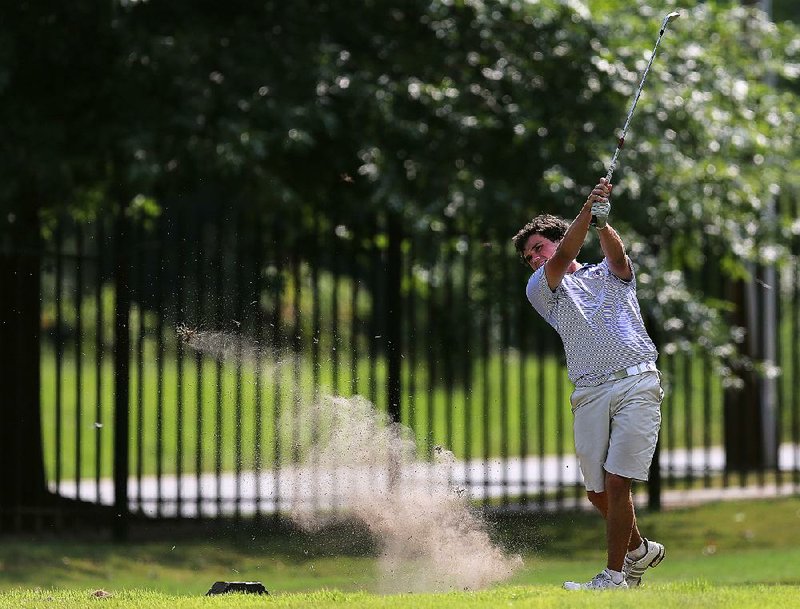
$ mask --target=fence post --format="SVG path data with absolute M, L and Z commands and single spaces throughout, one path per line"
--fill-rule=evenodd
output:
M 740 366 L 734 370 L 740 377 L 744 384 L 742 388 L 732 387 L 725 390 L 723 396 L 725 464 L 726 471 L 730 472 L 738 470 L 743 480 L 747 471 L 759 469 L 764 466 L 763 433 L 758 377 L 755 371 L 744 366 Z M 741 354 L 747 357 L 757 359 L 760 355 L 757 351 L 758 337 L 754 335 L 758 331 L 755 299 L 748 296 L 748 287 L 744 280 L 735 280 L 731 283 L 729 299 L 736 307 L 731 315 L 731 324 L 748 330 L 748 339 L 740 346 Z
M 661 499 L 662 493 L 662 486 L 660 460 L 660 436 L 657 442 L 653 458 L 651 462 L 648 485 L 648 509 L 651 511 L 660 511 L 662 507 L 662 503 Z
M 130 371 L 129 366 L 130 348 L 129 325 L 130 309 L 129 258 L 128 221 L 126 217 L 126 206 L 120 205 L 115 222 L 115 235 L 116 239 L 114 277 L 115 299 L 114 326 L 114 436 L 113 476 L 114 480 L 114 513 L 113 536 L 116 541 L 127 540 L 129 507 L 128 486 L 129 460 L 129 389 Z
M 402 327 L 403 313 L 401 288 L 402 276 L 402 230 L 401 221 L 396 214 L 390 213 L 388 217 L 388 242 L 386 280 L 386 323 L 387 345 L 387 380 L 388 414 L 394 422 L 401 422 L 401 380 L 402 366 L 401 362 L 402 344 Z
M 647 485 L 648 495 L 648 509 L 651 511 L 660 511 L 662 507 L 662 483 L 660 454 L 661 450 L 661 431 L 659 428 L 659 433 L 657 439 L 653 457 L 650 467 Z M 651 336 L 657 346 L 661 346 L 666 342 L 665 338 L 652 318 L 648 315 L 644 321 L 649 336 Z
M 0 225 L 0 342 L 3 346 L 0 356 L 0 385 L 4 389 L 0 401 L 0 523 L 0 530 L 19 529 L 23 526 L 23 517 L 38 513 L 48 503 L 45 482 L 42 439 L 40 391 L 41 387 L 40 368 L 41 260 L 42 252 L 38 208 L 33 201 L 27 201 L 17 212 L 4 215 Z
M 390 212 L 387 219 L 388 246 L 387 250 L 385 286 L 385 323 L 387 358 L 387 413 L 392 422 L 401 423 L 401 407 L 402 371 L 401 355 L 402 349 L 402 328 L 403 314 L 401 285 L 402 281 L 402 231 L 400 218 L 394 213 Z M 399 455 L 392 451 L 388 472 L 390 489 L 396 488 L 400 473 Z

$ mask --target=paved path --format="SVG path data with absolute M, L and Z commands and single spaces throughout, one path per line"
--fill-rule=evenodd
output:
M 260 472 L 224 473 L 218 477 L 212 474 L 155 477 L 129 478 L 128 489 L 131 509 L 149 515 L 195 517 L 238 513 L 248 515 L 258 512 L 267 513 L 296 506 L 328 509 L 339 507 L 351 496 L 361 493 L 379 493 L 388 490 L 389 466 L 376 464 L 371 467 L 342 467 L 326 470 L 294 466 Z M 565 496 L 563 503 L 547 503 L 544 507 L 590 507 L 583 494 L 570 487 L 582 482 L 575 455 L 560 457 L 556 456 L 464 461 L 441 464 L 416 463 L 404 466 L 401 473 L 403 483 L 435 493 L 445 493 L 454 488 L 476 500 L 524 495 L 534 499 L 562 490 Z M 759 485 L 755 475 L 750 475 L 746 487 L 673 490 L 663 492 L 662 503 L 666 506 L 682 505 L 717 500 L 800 494 L 800 484 L 787 482 L 778 486 L 773 483 Z M 704 474 L 716 475 L 724 470 L 724 451 L 720 446 L 709 449 L 662 451 L 661 456 L 662 476 L 702 478 Z M 51 484 L 51 490 L 67 497 L 113 505 L 114 492 L 112 479 L 102 479 L 97 486 L 94 480 L 62 481 L 58 488 Z M 779 452 L 779 465 L 782 472 L 800 472 L 800 445 L 783 444 Z M 647 500 L 643 491 L 637 494 L 638 504 Z M 733 474 L 729 484 L 738 484 L 738 476 Z

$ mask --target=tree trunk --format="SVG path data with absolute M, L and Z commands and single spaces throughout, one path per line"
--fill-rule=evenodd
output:
M 742 367 L 734 371 L 743 381 L 743 387 L 726 389 L 724 396 L 724 436 L 726 460 L 726 470 L 731 471 L 746 471 L 762 469 L 765 465 L 764 458 L 761 409 L 758 379 L 756 372 L 749 368 Z M 746 295 L 747 285 L 744 281 L 738 280 L 732 283 L 730 299 L 736 306 L 732 316 L 732 324 L 746 329 L 749 335 L 740 347 L 742 355 L 753 359 L 757 358 L 756 337 L 750 334 L 758 330 L 750 320 L 753 312 L 749 310 L 754 304 Z
M 41 310 L 40 287 L 41 242 L 38 212 L 36 205 L 29 204 L 17 213 L 10 213 L 3 221 L 6 226 L 0 254 L 0 346 L 0 385 L 3 389 L 0 395 L 0 482 L 0 525 L 3 530 L 27 527 L 33 522 L 32 518 L 47 500 L 44 472 L 40 403 L 40 314 Z
M 774 465 L 777 457 L 777 448 L 774 444 L 774 434 L 768 433 L 774 426 L 768 397 L 763 390 L 768 382 L 760 378 L 752 367 L 743 368 L 734 371 L 744 381 L 740 389 L 728 388 L 724 394 L 724 436 L 727 471 L 738 471 L 743 474 L 748 471 L 763 470 Z M 774 347 L 769 348 L 763 334 L 774 330 L 774 302 L 771 306 L 754 292 L 759 270 L 754 264 L 754 277 L 745 282 L 738 280 L 733 283 L 729 300 L 735 305 L 731 323 L 746 329 L 747 335 L 740 349 L 741 354 L 752 360 L 774 359 Z M 771 0 L 741 0 L 742 6 L 755 6 L 771 15 Z M 769 318 L 773 323 L 766 323 Z

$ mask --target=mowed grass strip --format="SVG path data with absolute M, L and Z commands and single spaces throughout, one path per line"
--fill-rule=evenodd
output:
M 262 608 L 266 606 L 287 609 L 312 607 L 319 609 L 347 607 L 355 609 L 426 608 L 444 609 L 513 607 L 517 608 L 578 609 L 640 609 L 647 606 L 668 609 L 702 608 L 707 609 L 763 609 L 773 607 L 793 607 L 800 596 L 800 586 L 769 586 L 761 585 L 715 586 L 703 581 L 666 584 L 624 592 L 568 592 L 553 586 L 500 587 L 488 591 L 427 594 L 374 595 L 366 593 L 347 593 L 336 591 L 275 595 L 266 599 L 262 596 L 237 594 L 212 597 L 194 597 L 170 595 L 144 590 L 127 590 L 114 593 L 109 598 L 97 599 L 91 590 L 61 591 L 12 591 L 0 595 L 0 606 L 36 609 L 58 607 L 62 609 L 83 609 L 98 602 L 104 607 L 125 609 Z
M 379 564 L 380 545 L 363 530 L 349 525 L 308 534 L 290 528 L 200 533 L 196 528 L 168 525 L 150 530 L 147 541 L 118 544 L 100 540 L 5 539 L 0 551 L 0 607 L 21 605 L 7 604 L 13 590 L 71 590 L 104 589 L 116 595 L 127 590 L 144 590 L 170 595 L 201 597 L 216 580 L 262 581 L 276 596 L 325 590 L 376 593 L 390 589 L 398 591 L 391 573 L 382 573 Z M 643 512 L 638 516 L 642 532 L 667 546 L 667 559 L 645 577 L 648 588 L 675 585 L 687 586 L 699 580 L 713 587 L 751 585 L 800 586 L 800 498 L 743 502 L 718 503 L 654 514 Z M 598 515 L 586 513 L 556 514 L 529 514 L 492 518 L 488 530 L 500 546 L 523 557 L 525 566 L 504 586 L 533 586 L 547 593 L 566 580 L 587 581 L 605 565 L 604 528 Z
M 253 470 L 298 461 L 322 423 L 309 414 L 311 403 L 320 395 L 365 396 L 385 412 L 387 375 L 385 358 L 351 360 L 345 352 L 335 368 L 330 357 L 322 357 L 317 366 L 307 355 L 296 358 L 286 354 L 275 360 L 218 363 L 208 356 L 198 360 L 188 353 L 179 361 L 173 350 L 167 349 L 160 367 L 155 341 L 145 340 L 140 369 L 135 352 L 131 362 L 129 437 L 131 471 L 145 475 L 202 472 Z M 566 454 L 574 453 L 569 398 L 572 386 L 558 357 L 522 357 L 515 351 L 472 361 L 470 383 L 453 383 L 449 390 L 441 363 L 431 372 L 425 358 L 403 358 L 402 420 L 416 435 L 420 458 L 428 458 L 434 445 L 445 446 L 460 459 Z M 58 358 L 50 345 L 42 350 L 42 423 L 46 471 L 49 481 L 112 476 L 114 405 L 113 359 L 106 356 L 97 368 L 93 349 L 87 346 L 78 384 L 78 368 L 71 349 Z M 722 401 L 719 380 L 708 376 L 703 359 L 677 355 L 660 359 L 666 392 L 661 446 L 666 449 L 722 444 Z M 789 409 L 784 409 L 785 429 L 789 429 Z M 706 400 L 705 383 L 709 383 L 708 404 Z

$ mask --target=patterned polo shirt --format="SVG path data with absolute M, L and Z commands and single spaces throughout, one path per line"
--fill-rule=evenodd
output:
M 610 271 L 607 260 L 603 259 L 602 263 L 585 265 L 573 273 L 566 274 L 555 291 L 551 291 L 547 283 L 543 266 L 533 273 L 527 284 L 526 292 L 528 299 L 536 310 L 559 334 L 564 345 L 569 377 L 576 387 L 597 386 L 606 380 L 609 374 L 636 364 L 656 361 L 658 354 L 654 344 L 645 329 L 636 295 L 636 275 L 629 281 L 622 281 Z

